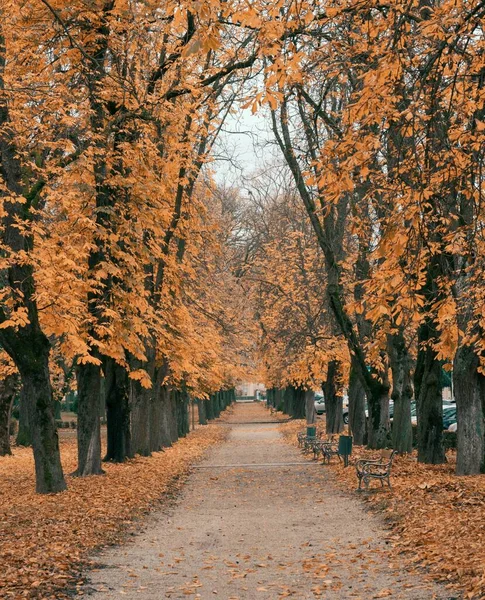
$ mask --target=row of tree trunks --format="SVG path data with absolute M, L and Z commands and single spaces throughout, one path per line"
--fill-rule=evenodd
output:
M 306 418 L 305 409 L 306 404 L 305 399 L 306 392 L 304 388 L 297 386 L 289 386 L 285 388 L 283 396 L 283 408 L 284 412 L 293 418 L 298 419 Z
M 283 408 L 284 389 L 276 388 L 269 388 L 267 391 L 267 405 L 279 410 Z
M 83 373 L 78 379 L 78 468 L 75 475 L 84 476 L 102 473 L 100 420 L 104 401 L 106 402 L 107 428 L 107 451 L 104 461 L 122 462 L 136 454 L 148 456 L 153 452 L 170 446 L 180 438 L 186 436 L 190 431 L 189 410 L 189 398 L 186 392 L 172 389 L 162 383 L 167 370 L 163 368 L 158 369 L 155 388 L 146 389 L 137 381 L 130 380 L 125 368 L 108 358 L 105 362 L 106 376 L 103 380 L 100 366 L 90 363 L 78 365 L 78 373 Z M 10 454 L 9 429 L 11 408 L 18 385 L 18 375 L 14 374 L 0 382 L 0 455 Z M 198 400 L 200 422 L 206 424 L 208 419 L 217 418 L 223 410 L 235 400 L 235 390 L 224 390 L 211 395 L 209 400 Z M 24 377 L 20 405 L 21 414 L 30 408 L 26 399 L 28 394 L 35 398 L 34 389 L 38 396 L 42 388 L 35 386 L 35 381 Z M 52 468 L 46 455 L 40 464 L 43 469 L 43 477 Z M 30 428 L 24 423 L 26 437 L 30 438 Z M 52 428 L 56 432 L 52 413 Z M 30 418 L 39 419 L 35 412 Z

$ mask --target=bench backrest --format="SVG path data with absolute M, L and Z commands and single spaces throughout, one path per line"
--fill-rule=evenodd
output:
M 381 452 L 381 461 L 387 463 L 391 464 L 394 457 L 397 452 L 396 450 L 390 449 L 383 449 Z

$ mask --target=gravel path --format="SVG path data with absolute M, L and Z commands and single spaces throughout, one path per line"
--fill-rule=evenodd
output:
M 140 533 L 125 545 L 106 550 L 99 556 L 100 568 L 91 572 L 84 592 L 96 600 L 120 599 L 154 600 L 191 598 L 234 600 L 293 598 L 358 599 L 386 598 L 416 600 L 448 597 L 442 590 L 423 576 L 407 574 L 395 556 L 391 554 L 385 531 L 377 518 L 364 511 L 358 499 L 342 494 L 332 483 L 331 474 L 320 464 L 304 462 L 297 450 L 283 442 L 276 423 L 272 423 L 267 411 L 259 404 L 238 404 L 224 426 L 231 428 L 228 441 L 210 451 L 205 460 L 195 468 L 175 505 L 147 518 Z

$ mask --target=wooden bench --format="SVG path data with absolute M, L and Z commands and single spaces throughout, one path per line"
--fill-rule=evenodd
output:
M 359 482 L 358 490 L 361 490 L 362 481 L 363 482 L 367 490 L 371 479 L 376 479 L 380 481 L 383 488 L 385 480 L 391 489 L 390 478 L 393 460 L 396 453 L 396 450 L 382 450 L 380 458 L 375 460 L 370 460 L 364 459 L 356 461 L 356 469 Z

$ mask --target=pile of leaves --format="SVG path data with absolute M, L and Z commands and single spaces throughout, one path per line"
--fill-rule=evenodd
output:
M 223 440 L 226 434 L 225 428 L 213 425 L 198 428 L 173 446 L 148 458 L 137 457 L 122 464 L 104 464 L 105 475 L 82 478 L 69 477 L 69 490 L 58 494 L 42 496 L 35 494 L 34 466 L 31 448 L 14 448 L 13 456 L 0 458 L 0 563 L 2 567 L 0 582 L 0 597 L 6 599 L 37 598 L 58 600 L 65 597 L 67 592 L 78 580 L 81 567 L 86 564 L 88 554 L 99 546 L 119 541 L 135 519 L 161 501 L 170 497 L 180 484 L 191 465 L 200 458 L 208 447 Z M 62 440 L 61 453 L 65 472 L 73 472 L 76 466 L 77 450 L 75 440 Z
M 392 530 L 391 539 L 396 550 L 404 556 L 410 568 L 417 567 L 426 569 L 438 580 L 461 591 L 466 599 L 485 599 L 485 475 L 458 478 L 454 473 L 455 465 L 455 452 L 449 452 L 447 465 L 426 465 L 418 463 L 415 454 L 396 457 L 393 467 L 391 478 L 393 489 L 381 488 L 379 481 L 370 484 L 370 491 L 361 493 L 359 497 L 367 504 L 384 515 L 388 525 Z M 360 458 L 379 458 L 379 452 L 354 447 L 351 464 L 347 469 L 335 459 L 326 468 L 331 468 L 340 486 L 353 492 L 357 489 L 357 479 L 353 463 Z M 281 426 L 283 435 L 288 442 L 297 445 L 296 434 L 305 428 L 305 421 L 293 421 Z

